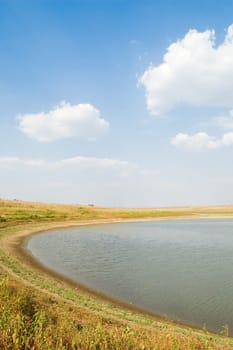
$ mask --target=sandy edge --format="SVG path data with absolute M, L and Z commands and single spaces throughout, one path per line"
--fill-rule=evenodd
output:
M 57 229 L 69 228 L 76 227 L 93 225 L 122 223 L 133 222 L 187 220 L 209 220 L 214 219 L 218 220 L 225 219 L 233 219 L 233 215 L 225 215 L 201 214 L 181 217 L 144 218 L 134 219 L 116 219 L 81 221 L 58 222 L 42 223 L 44 224 L 37 223 L 31 227 L 16 232 L 11 235 L 4 236 L 1 240 L 3 250 L 22 264 L 38 272 L 43 278 L 43 276 L 54 279 L 58 282 L 64 283 L 64 285 L 74 288 L 78 292 L 87 294 L 91 297 L 103 301 L 112 303 L 115 306 L 150 317 L 155 321 L 187 329 L 190 328 L 197 331 L 206 332 L 206 329 L 196 326 L 184 321 L 176 320 L 144 309 L 137 306 L 135 306 L 104 293 L 99 292 L 75 281 L 47 267 L 34 257 L 27 248 L 28 242 L 33 235 Z M 208 330 L 208 333 L 222 337 L 222 335 L 216 332 Z M 38 288 L 44 293 L 50 294 L 48 290 L 42 288 Z M 22 278 L 21 281 L 27 285 L 27 281 Z M 98 312 L 91 309 L 89 310 L 93 312 Z M 36 287 L 32 282 L 31 286 Z M 67 300 L 66 299 L 61 297 L 61 299 Z M 121 320 L 120 315 L 118 320 Z

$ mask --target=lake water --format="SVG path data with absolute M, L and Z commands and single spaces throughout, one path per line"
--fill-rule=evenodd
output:
M 117 298 L 155 313 L 201 327 L 206 326 L 207 329 L 221 332 L 226 323 L 229 327 L 230 333 L 233 334 L 233 220 L 175 220 L 173 221 L 162 221 L 109 224 L 55 230 L 33 236 L 27 246 L 35 257 L 45 265 L 60 273 L 65 275 L 80 283 Z

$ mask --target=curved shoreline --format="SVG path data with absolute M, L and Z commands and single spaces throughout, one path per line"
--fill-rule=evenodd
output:
M 152 312 L 128 303 L 106 294 L 95 290 L 77 282 L 47 267 L 33 256 L 27 248 L 27 243 L 32 236 L 36 234 L 56 229 L 69 228 L 89 225 L 108 224 L 127 222 L 156 221 L 167 220 L 172 221 L 170 220 L 205 219 L 211 219 L 208 215 L 205 216 L 193 217 L 163 218 L 134 219 L 102 220 L 82 221 L 58 222 L 48 223 L 41 225 L 34 225 L 34 227 L 21 231 L 19 231 L 10 236 L 6 236 L 2 238 L 3 246 L 4 248 L 9 254 L 28 267 L 39 272 L 41 276 L 45 275 L 47 277 L 54 279 L 58 282 L 64 283 L 69 287 L 73 288 L 77 293 L 79 292 L 84 293 L 89 296 L 103 301 L 112 303 L 114 306 L 149 317 L 155 321 L 187 329 L 188 328 L 199 331 L 204 331 L 204 324 L 203 328 L 190 324 L 187 322 L 178 320 Z M 220 336 L 223 336 L 219 333 L 208 329 L 208 333 Z M 213 218 L 216 219 L 222 219 L 227 217 L 219 215 Z M 46 294 L 46 289 L 43 290 Z

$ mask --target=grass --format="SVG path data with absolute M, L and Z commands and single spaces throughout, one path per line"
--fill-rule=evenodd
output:
M 65 223 L 97 222 L 103 220 L 155 218 L 200 217 L 204 215 L 212 216 L 221 215 L 233 215 L 233 206 L 224 207 L 153 209 L 117 209 L 101 208 L 75 205 L 71 206 L 43 204 L 0 200 L 0 349 L 28 349 L 37 350 L 49 349 L 53 350 L 72 349 L 117 349 L 156 349 L 160 350 L 223 349 L 233 349 L 233 339 L 225 336 L 215 335 L 200 330 L 196 330 L 163 320 L 159 320 L 127 309 L 110 302 L 101 299 L 85 291 L 47 274 L 28 263 L 26 258 L 17 253 L 17 246 L 6 244 L 18 234 L 42 229 Z M 227 333 L 227 328 L 223 332 Z

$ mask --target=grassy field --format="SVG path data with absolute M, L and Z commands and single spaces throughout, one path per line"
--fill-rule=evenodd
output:
M 159 349 L 163 350 L 178 349 L 182 350 L 197 349 L 233 349 L 233 339 L 227 337 L 227 329 L 223 329 L 223 335 L 216 335 L 200 330 L 193 329 L 164 320 L 148 316 L 108 301 L 52 275 L 35 264 L 20 249 L 21 238 L 31 233 L 56 226 L 127 220 L 166 218 L 233 217 L 233 206 L 217 207 L 201 207 L 154 209 L 113 209 L 74 205 L 54 205 L 14 201 L 0 200 L 0 349 L 49 349 L 53 350 L 70 349 Z

